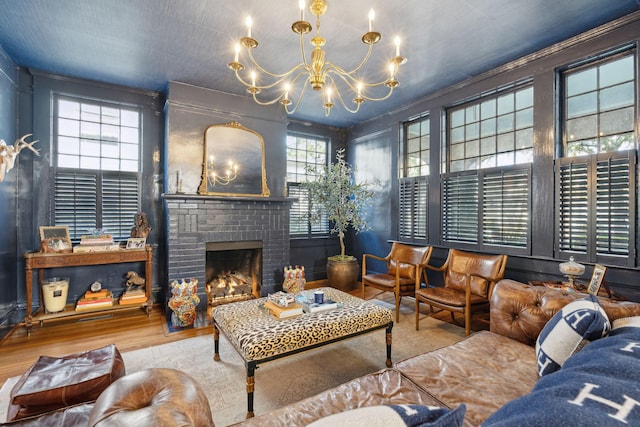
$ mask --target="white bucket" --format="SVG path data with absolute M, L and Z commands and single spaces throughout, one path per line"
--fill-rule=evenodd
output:
M 66 305 L 68 292 L 69 280 L 68 278 L 52 278 L 43 281 L 42 288 L 43 297 L 44 301 L 45 311 L 49 313 L 54 313 L 63 311 Z

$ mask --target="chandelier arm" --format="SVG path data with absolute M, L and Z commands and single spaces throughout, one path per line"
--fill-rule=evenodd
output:
M 389 87 L 389 91 L 385 96 L 379 97 L 378 98 L 361 95 L 365 100 L 372 101 L 380 101 L 385 100 L 389 98 L 393 92 L 394 87 Z
M 302 64 L 298 64 L 300 65 L 304 65 L 304 67 L 308 69 L 309 67 L 306 56 L 304 45 L 304 34 L 300 33 L 299 42 L 300 40 L 300 45 L 302 60 Z
M 257 98 L 256 93 L 257 92 L 253 92 L 252 95 L 253 98 L 255 102 L 259 105 L 263 106 L 272 105 L 276 103 L 277 102 L 279 102 L 282 97 L 283 96 L 279 96 L 271 100 L 267 101 L 262 101 Z
M 293 114 L 297 109 L 300 104 L 308 86 L 309 81 L 309 77 L 308 76 L 303 85 L 303 86 L 302 90 L 295 103 L 295 106 L 290 110 L 287 105 L 285 105 L 285 109 L 288 114 Z M 297 79 L 302 73 L 295 78 Z
M 261 90 L 266 89 L 270 89 L 278 85 L 284 81 L 291 74 L 297 70 L 295 69 L 303 66 L 300 63 L 298 66 L 288 72 L 287 74 L 268 85 L 258 86 L 259 85 L 254 86 L 250 83 L 244 80 L 240 74 L 238 69 L 234 71 L 239 82 L 240 82 L 247 87 L 254 87 Z M 305 72 L 304 68 L 302 71 Z
M 362 93 L 358 94 L 363 100 L 372 101 L 381 101 L 389 98 L 393 91 L 394 87 L 391 86 L 388 93 L 381 97 L 373 97 L 367 96 Z M 357 89 L 352 86 L 351 82 L 351 76 L 347 76 L 340 74 L 334 74 L 337 76 L 355 93 L 357 94 Z M 385 85 L 389 81 L 388 79 L 378 83 L 370 84 L 363 84 L 363 86 L 368 87 L 375 87 Z M 334 80 L 329 74 L 327 74 L 328 78 L 332 83 L 339 95 L 339 99 L 342 101 L 341 97 Z M 345 105 L 345 109 L 350 111 Z
M 257 91 L 255 92 L 251 92 L 254 100 L 257 104 L 264 106 L 271 105 L 276 103 L 280 101 L 284 97 L 284 93 L 278 96 L 271 100 L 265 101 L 259 100 L 257 97 Z M 268 89 L 273 87 L 277 84 L 281 82 L 284 78 L 279 80 L 275 83 L 267 86 L 256 86 L 256 88 L 261 89 Z M 292 81 L 291 86 L 295 85 L 296 82 L 300 77 L 306 75 L 304 71 L 297 74 Z M 300 96 L 293 111 L 298 107 L 296 106 L 300 103 L 301 97 Z M 301 95 L 303 94 L 307 86 L 305 82 Z
M 327 79 L 327 80 L 331 82 L 331 84 L 335 90 L 335 94 L 336 94 L 338 100 L 344 109 L 351 113 L 356 113 L 359 111 L 360 105 L 361 104 L 357 103 L 357 107 L 355 109 L 351 109 L 347 106 L 342 97 L 342 95 L 338 87 L 335 83 L 334 79 L 330 76 L 328 74 Z M 342 79 L 343 81 L 344 79 L 343 75 L 338 74 Z
M 252 63 L 257 69 L 266 74 L 272 77 L 277 78 L 283 78 L 283 79 L 287 77 L 301 67 L 303 67 L 307 64 L 298 64 L 289 70 L 285 72 L 280 74 L 272 73 L 263 68 L 255 59 L 252 53 L 252 49 L 248 49 L 249 55 L 250 60 L 251 59 Z
M 374 45 L 370 44 L 366 54 L 360 63 L 357 67 L 350 71 L 346 71 L 341 67 L 329 61 L 327 61 L 327 65 L 334 68 L 335 69 L 341 74 L 350 76 L 355 73 L 359 71 L 367 62 L 372 52 L 373 46 Z

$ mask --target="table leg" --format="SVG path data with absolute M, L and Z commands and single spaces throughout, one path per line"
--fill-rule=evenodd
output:
M 392 365 L 391 353 L 392 343 L 392 334 L 393 322 L 390 322 L 386 329 L 386 345 L 387 355 L 386 366 L 390 368 Z
M 254 400 L 255 378 L 255 374 L 256 364 L 253 362 L 247 362 L 247 387 L 246 385 L 247 392 L 247 406 L 248 410 L 247 413 L 246 418 L 250 418 L 254 417 L 254 412 L 253 408 Z
M 29 260 L 25 264 L 25 274 L 26 296 L 26 310 L 25 325 L 27 332 L 28 337 L 31 333 L 32 325 L 32 291 L 33 271 L 30 265 Z
M 214 357 L 213 357 L 215 361 L 219 361 L 220 360 L 219 351 L 219 330 L 215 322 L 215 320 L 213 320 L 213 327 L 214 347 Z

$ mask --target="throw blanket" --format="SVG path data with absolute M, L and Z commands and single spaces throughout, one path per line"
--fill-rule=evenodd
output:
M 560 370 L 540 378 L 531 393 L 510 402 L 486 420 L 483 426 L 529 426 L 564 427 L 568 425 L 591 426 L 640 426 L 640 317 L 614 320 L 613 328 L 609 336 L 594 341 L 567 360 Z

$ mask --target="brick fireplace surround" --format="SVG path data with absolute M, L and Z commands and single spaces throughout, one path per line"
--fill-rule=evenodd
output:
M 230 197 L 175 194 L 164 194 L 164 199 L 167 229 L 167 270 L 168 278 L 165 288 L 167 299 L 170 294 L 169 285 L 173 279 L 195 278 L 199 281 L 198 292 L 202 303 L 207 304 L 204 289 L 206 277 L 206 243 L 214 243 L 248 241 L 262 241 L 262 276 L 260 294 L 265 295 L 281 286 L 284 266 L 289 264 L 289 215 L 292 199 L 265 197 Z

